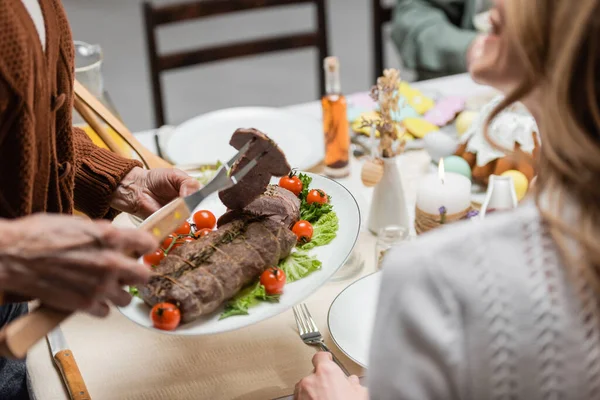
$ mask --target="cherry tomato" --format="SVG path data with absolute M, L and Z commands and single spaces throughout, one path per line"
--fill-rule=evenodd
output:
M 316 189 L 312 189 L 307 196 L 307 203 L 310 204 L 316 203 L 320 204 L 324 204 L 328 202 L 328 196 L 322 190 Z
M 212 230 L 207 228 L 203 228 L 205 229 L 201 229 L 195 232 L 195 234 L 194 234 L 196 238 L 200 238 L 206 236 L 210 233 L 212 232 Z
M 181 242 L 181 244 L 187 244 L 185 243 L 195 242 L 195 238 L 188 236 L 179 240 L 177 243 Z
M 143 258 L 144 262 L 145 263 L 149 265 L 158 265 L 160 262 L 165 256 L 164 252 L 162 249 L 158 249 L 154 251 L 154 252 L 146 254 Z
M 185 221 L 181 226 L 174 231 L 174 234 L 179 235 L 185 235 L 190 233 L 191 229 L 189 222 Z
M 173 241 L 174 239 L 175 238 L 171 235 L 170 235 L 162 242 L 161 247 L 163 250 L 167 250 Z
M 294 234 L 296 234 L 299 243 L 305 243 L 309 242 L 312 238 L 313 232 L 313 226 L 307 221 L 301 220 L 294 225 L 292 230 Z
M 168 303 L 157 303 L 152 309 L 150 315 L 154 327 L 158 329 L 165 330 L 174 330 L 179 324 L 181 319 L 181 315 L 180 311 L 174 304 Z
M 292 192 L 297 196 L 299 196 L 303 188 L 303 184 L 301 180 L 296 176 L 290 173 L 290 175 L 282 177 L 279 182 L 279 186 Z
M 265 288 L 266 292 L 270 295 L 283 293 L 283 289 L 286 281 L 286 277 L 284 271 L 278 268 L 274 267 L 269 267 L 262 273 L 260 278 L 260 282 Z
M 193 220 L 197 230 L 199 230 L 207 228 L 212 230 L 216 225 L 216 218 L 213 213 L 207 210 L 200 210 L 193 215 Z

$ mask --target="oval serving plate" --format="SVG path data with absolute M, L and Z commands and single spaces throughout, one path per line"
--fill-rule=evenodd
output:
M 361 222 L 359 207 L 353 195 L 342 185 L 328 178 L 313 174 L 306 174 L 314 178 L 310 187 L 321 189 L 331 196 L 333 207 L 339 218 L 339 228 L 337 237 L 328 245 L 313 249 L 309 252 L 322 262 L 322 269 L 298 281 L 286 285 L 279 303 L 262 303 L 249 309 L 249 315 L 229 317 L 223 320 L 218 320 L 223 309 L 224 305 L 211 314 L 192 322 L 180 326 L 174 331 L 162 331 L 154 329 L 149 316 L 151 308 L 136 296 L 128 306 L 119 308 L 120 312 L 129 319 L 139 325 L 159 332 L 174 335 L 202 335 L 215 334 L 239 329 L 262 321 L 275 316 L 289 309 L 305 299 L 327 282 L 346 261 L 353 249 L 358 238 Z M 227 210 L 215 193 L 203 202 L 197 209 L 206 209 L 211 211 L 219 217 Z

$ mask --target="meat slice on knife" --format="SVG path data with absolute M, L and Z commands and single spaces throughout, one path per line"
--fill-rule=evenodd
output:
M 246 165 L 251 160 L 266 151 L 268 153 L 262 157 L 255 168 L 250 172 L 237 184 L 231 188 L 220 192 L 219 196 L 224 205 L 233 210 L 240 210 L 247 206 L 259 196 L 264 193 L 270 182 L 272 176 L 283 176 L 288 174 L 292 170 L 283 153 L 275 143 L 265 134 L 255 129 L 239 129 L 234 132 L 230 141 L 230 145 L 239 150 L 249 141 L 253 139 L 253 142 L 248 150 L 240 160 L 232 167 L 232 173 L 236 173 Z

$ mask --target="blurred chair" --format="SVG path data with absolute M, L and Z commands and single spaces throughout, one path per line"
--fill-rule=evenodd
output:
M 384 56 L 383 52 L 384 38 L 384 25 L 392 20 L 393 6 L 387 6 L 382 4 L 382 0 L 372 0 L 373 33 L 374 46 L 373 69 L 373 78 L 374 76 L 373 85 L 377 82 L 378 77 L 382 75 L 384 67 Z
M 161 77 L 161 73 L 170 70 L 228 59 L 279 51 L 311 47 L 316 47 L 318 51 L 316 66 L 319 74 L 319 83 L 318 94 L 324 93 L 325 77 L 322 65 L 323 59 L 328 56 L 328 38 L 327 31 L 326 0 L 197 0 L 192 2 L 162 5 L 154 5 L 148 1 L 143 2 L 143 7 L 148 54 L 150 62 L 151 81 L 154 106 L 155 124 L 159 127 L 165 124 L 165 116 Z M 167 54 L 159 54 L 157 50 L 156 30 L 159 26 L 169 24 L 256 9 L 261 9 L 302 3 L 311 3 L 315 5 L 316 30 L 297 34 L 290 34 L 249 41 L 245 40 L 235 43 Z

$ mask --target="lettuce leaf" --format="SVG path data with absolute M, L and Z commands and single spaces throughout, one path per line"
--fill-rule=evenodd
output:
M 331 204 L 331 198 L 329 195 L 329 202 L 323 205 L 315 203 L 309 205 L 306 201 L 306 199 L 310 190 L 310 185 L 312 181 L 312 178 L 304 174 L 300 173 L 298 177 L 303 184 L 303 189 L 299 196 L 301 202 L 300 209 L 300 219 L 305 220 L 311 223 L 318 221 L 322 216 L 328 214 L 333 210 L 333 206 Z
M 279 266 L 286 274 L 286 284 L 296 281 L 303 278 L 320 269 L 323 264 L 315 257 L 309 255 L 307 251 L 303 250 L 299 250 L 294 252 L 281 262 Z
M 236 315 L 248 315 L 248 309 L 261 301 L 272 302 L 279 302 L 279 295 L 269 295 L 267 294 L 264 286 L 258 282 L 254 285 L 251 285 L 239 292 L 234 298 L 229 301 L 219 319 L 221 320 Z
M 339 228 L 339 220 L 335 212 L 331 212 L 322 216 L 313 226 L 314 232 L 311 241 L 305 244 L 299 246 L 304 250 L 309 250 L 319 246 L 327 245 L 337 236 L 337 232 Z
M 307 202 L 302 202 L 300 209 L 300 219 L 305 220 L 311 223 L 314 223 L 320 219 L 325 215 L 330 214 L 333 210 L 333 206 L 329 203 L 322 204 L 314 203 L 309 205 Z M 329 199 L 331 200 L 331 196 Z
M 301 172 L 298 176 L 303 185 L 303 189 L 300 194 L 299 196 L 301 203 L 305 203 L 308 194 L 310 190 L 310 185 L 312 181 L 312 178 L 302 173 Z

